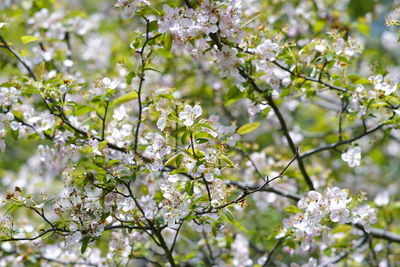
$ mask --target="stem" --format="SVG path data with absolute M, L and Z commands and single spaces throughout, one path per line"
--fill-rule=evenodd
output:
M 272 249 L 268 255 L 268 256 L 265 263 L 264 262 L 263 267 L 269 266 L 270 263 L 272 259 L 272 256 L 280 246 L 283 243 L 284 239 L 285 238 L 281 238 L 277 243 Z
M 269 104 L 274 111 L 279 121 L 284 135 L 289 145 L 289 146 L 293 153 L 297 155 L 297 159 L 298 164 L 300 171 L 302 174 L 311 191 L 315 189 L 313 183 L 306 170 L 302 157 L 298 156 L 297 153 L 297 149 L 291 137 L 290 136 L 286 123 L 279 109 L 275 103 L 271 95 L 269 93 L 267 96 L 267 100 Z
M 36 82 L 37 80 L 35 73 L 33 71 L 21 57 L 16 53 L 14 51 L 7 43 L 4 38 L 0 35 L 0 40 L 3 44 L 4 45 L 0 47 L 7 49 L 10 53 L 12 53 L 17 60 L 23 65 L 30 75 Z
M 104 139 L 105 139 L 106 122 L 106 120 L 108 111 L 109 103 L 107 100 L 106 103 L 104 115 L 102 118 L 102 133 L 101 138 Z

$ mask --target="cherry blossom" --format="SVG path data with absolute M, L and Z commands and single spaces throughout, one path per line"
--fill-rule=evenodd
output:
M 202 113 L 202 110 L 201 106 L 197 105 L 192 106 L 188 105 L 185 105 L 184 107 L 184 111 L 180 112 L 179 115 L 179 119 L 182 120 L 185 125 L 190 127 L 191 126 L 193 125 L 196 118 L 200 117 Z
M 361 162 L 361 148 L 359 147 L 351 147 L 346 151 L 348 152 L 343 153 L 342 156 L 343 161 L 347 162 L 348 163 L 350 167 L 360 166 Z

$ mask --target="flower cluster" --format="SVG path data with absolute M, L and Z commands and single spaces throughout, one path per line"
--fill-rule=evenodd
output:
M 284 227 L 277 237 L 281 237 L 291 233 L 297 241 L 301 241 L 301 247 L 305 250 L 309 249 L 314 239 L 319 236 L 323 236 L 327 234 L 329 230 L 328 226 L 324 224 L 324 220 L 328 218 L 330 221 L 342 224 L 349 223 L 357 223 L 363 226 L 366 231 L 370 231 L 370 225 L 376 223 L 377 219 L 376 214 L 376 210 L 367 205 L 351 208 L 352 200 L 348 195 L 346 190 L 336 187 L 332 188 L 327 188 L 324 194 L 314 191 L 308 192 L 307 196 L 299 200 L 297 207 L 303 212 L 299 212 L 289 218 L 284 220 Z
M 389 95 L 393 93 L 397 90 L 399 82 L 399 78 L 397 77 L 393 77 L 387 74 L 384 78 L 381 74 L 377 74 L 379 75 L 369 77 L 369 79 L 374 86 L 374 89 L 382 91 L 387 95 Z
M 209 41 L 221 47 L 218 48 L 214 47 L 213 54 L 217 60 L 217 65 L 221 68 L 221 77 L 226 77 L 230 74 L 240 83 L 244 82 L 237 69 L 238 64 L 242 63 L 241 59 L 237 57 L 238 52 L 236 48 L 232 48 L 228 46 L 220 44 L 215 38 L 220 38 L 213 34 L 218 33 L 219 36 L 233 42 L 240 43 L 243 38 L 244 33 L 240 26 L 241 16 L 241 7 L 239 1 L 231 0 L 225 3 L 206 0 L 202 2 L 201 6 L 196 10 L 188 7 L 184 8 L 172 8 L 167 5 L 163 6 L 165 14 L 159 22 L 159 26 L 160 32 L 171 32 L 174 37 L 174 41 L 176 45 L 193 54 L 205 52 L 209 46 Z M 214 39 L 210 36 L 214 35 Z

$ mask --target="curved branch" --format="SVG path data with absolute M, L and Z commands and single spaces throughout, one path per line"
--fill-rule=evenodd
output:
M 312 155 L 328 149 L 333 149 L 341 145 L 350 143 L 362 138 L 365 136 L 370 134 L 382 128 L 386 123 L 384 121 L 376 126 L 368 130 L 363 133 L 352 138 L 334 143 L 324 146 L 310 150 L 300 155 L 300 158 L 305 158 Z
M 244 190 L 242 194 L 236 199 L 223 204 L 216 207 L 209 207 L 211 208 L 195 213 L 198 215 L 204 214 L 214 211 L 212 210 L 217 210 L 222 209 L 233 204 L 235 204 L 239 203 L 244 200 L 247 196 L 263 190 L 273 181 L 282 177 L 284 173 L 295 160 L 297 157 L 297 153 L 295 156 L 285 167 L 279 174 L 271 179 L 266 178 L 268 179 L 267 180 L 264 184 L 249 191 L 248 188 L 244 188 Z
M 298 156 L 296 146 L 293 141 L 291 137 L 285 120 L 280 110 L 273 99 L 272 95 L 269 93 L 267 93 L 266 98 L 267 102 L 274 112 L 278 119 L 283 133 L 293 154 L 297 155 L 296 157 L 300 171 L 306 182 L 310 190 L 314 190 L 314 186 L 312 181 L 308 174 L 303 161 L 301 157 Z M 238 69 L 241 76 L 244 78 L 252 85 L 253 89 L 261 93 L 266 93 L 262 90 L 251 76 L 245 72 L 243 68 L 239 67 Z
M 288 72 L 295 77 L 305 79 L 305 80 L 313 82 L 318 83 L 327 87 L 333 90 L 339 91 L 342 92 L 348 92 L 348 90 L 342 87 L 332 85 L 325 82 L 321 80 L 321 76 L 320 74 L 319 79 L 308 77 L 304 75 L 298 74 L 297 74 L 290 70 L 289 68 L 285 67 L 276 61 L 275 60 L 273 61 L 268 61 L 272 63 L 283 70 L 287 71 Z
M 5 48 L 6 49 L 11 53 L 12 53 L 17 60 L 23 65 L 30 75 L 36 82 L 37 80 L 35 73 L 33 71 L 23 59 L 10 47 L 4 38 L 0 35 L 0 40 L 3 44 L 3 46 L 0 46 L 1 48 Z
M 37 239 L 47 234 L 47 233 L 60 231 L 62 232 L 66 232 L 68 231 L 61 229 L 57 228 L 53 228 L 44 231 L 40 234 L 36 236 L 32 237 L 13 238 L 5 239 L 0 240 L 0 242 L 7 242 L 24 241 L 32 241 Z

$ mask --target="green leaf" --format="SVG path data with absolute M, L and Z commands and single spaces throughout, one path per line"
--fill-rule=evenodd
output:
M 313 27 L 313 31 L 316 32 L 321 32 L 324 28 L 326 24 L 327 23 L 323 20 L 318 20 L 314 23 Z
M 34 69 L 35 74 L 38 80 L 42 81 L 43 80 L 42 78 L 44 74 L 45 70 L 45 62 L 43 62 L 40 64 L 35 66 Z
M 86 105 L 81 105 L 83 106 L 79 106 L 74 112 L 74 115 L 77 116 L 81 116 L 90 112 L 94 111 L 94 108 L 90 106 Z
M 231 222 L 235 221 L 234 220 L 234 218 L 231 213 L 227 210 L 223 210 L 223 212 L 226 218 Z
M 107 146 L 108 142 L 108 140 L 105 140 L 99 143 L 98 144 L 98 150 L 100 151 L 104 150 Z
M 172 175 L 182 173 L 186 173 L 188 171 L 187 168 L 179 168 L 175 169 L 168 174 Z
M 155 52 L 162 56 L 166 58 L 173 58 L 173 53 L 171 51 L 164 48 L 159 48 L 161 49 L 157 49 Z
M 158 21 L 156 20 L 152 21 L 149 23 L 149 32 L 151 32 L 157 29 L 158 29 Z
M 165 163 L 165 166 L 174 166 L 179 167 L 182 161 L 183 156 L 182 154 L 178 154 L 176 155 L 170 159 Z
M 39 39 L 38 37 L 27 35 L 23 36 L 21 38 L 22 43 L 25 44 L 36 41 L 40 40 Z
M 131 72 L 127 75 L 126 79 L 128 84 L 130 85 L 132 81 L 133 78 L 136 77 L 136 73 L 135 72 Z
M 237 131 L 238 134 L 243 135 L 251 132 L 257 129 L 261 124 L 260 122 L 255 122 L 253 123 L 249 123 L 244 125 L 240 127 Z
M 197 140 L 198 139 L 212 139 L 216 140 L 217 139 L 213 137 L 210 133 L 206 132 L 199 132 L 195 134 Z
M 289 213 L 299 213 L 303 211 L 301 210 L 297 207 L 293 205 L 289 205 L 291 206 L 286 207 L 284 210 Z
M 224 105 L 227 106 L 239 100 L 240 99 L 245 97 L 245 93 L 240 91 L 238 88 L 234 87 L 232 87 L 228 92 L 226 96 L 225 97 Z
M 235 167 L 235 165 L 230 159 L 223 155 L 218 156 L 231 167 Z
M 194 183 L 191 181 L 190 181 L 186 183 L 185 186 L 185 192 L 190 196 L 192 196 L 194 191 Z
M 340 225 L 340 224 L 337 226 L 333 229 L 332 228 L 332 233 L 334 234 L 339 233 L 343 233 L 350 232 L 352 228 L 352 226 L 350 225 Z
M 137 177 L 136 172 L 133 173 L 133 174 L 128 177 L 128 178 L 131 182 L 135 182 Z
M 164 48 L 168 51 L 170 51 L 172 46 L 172 42 L 173 40 L 172 35 L 173 34 L 169 33 L 165 35 L 164 38 Z
M 83 254 L 86 250 L 88 246 L 89 240 L 90 242 L 90 238 L 91 237 L 87 236 L 83 238 L 81 242 L 82 242 L 81 250 L 81 254 Z
M 210 140 L 203 138 L 197 138 L 196 140 L 196 144 L 203 144 L 208 142 Z
M 112 103 L 112 106 L 115 106 L 120 104 L 125 103 L 138 98 L 138 93 L 135 91 L 131 91 L 131 92 L 114 100 Z
M 109 167 L 120 162 L 120 160 L 114 159 L 111 160 L 107 162 L 107 166 Z

